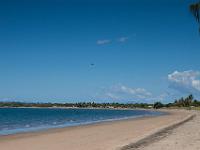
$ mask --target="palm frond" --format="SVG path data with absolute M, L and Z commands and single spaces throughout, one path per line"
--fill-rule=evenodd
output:
M 200 23 L 200 2 L 196 3 L 190 5 L 190 10 L 194 17 L 195 17 L 197 22 Z

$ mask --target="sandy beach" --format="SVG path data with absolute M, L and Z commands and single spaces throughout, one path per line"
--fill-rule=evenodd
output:
M 200 112 L 196 111 L 198 112 L 195 112 L 195 117 L 191 120 L 178 127 L 167 131 L 161 135 L 160 135 L 152 141 L 151 139 L 137 148 L 132 148 L 129 150 L 200 150 L 200 132 L 199 128 L 200 122 Z
M 181 111 L 172 110 L 174 111 L 168 111 L 170 115 L 159 116 L 155 117 L 148 117 L 144 118 L 127 120 L 101 123 L 90 125 L 79 126 L 75 127 L 71 127 L 60 129 L 53 129 L 46 131 L 33 133 L 15 134 L 17 135 L 1 136 L 0 139 L 0 146 L 2 150 L 56 150 L 54 149 L 64 150 L 68 149 L 73 150 L 113 150 L 120 149 L 125 146 L 138 141 L 160 130 L 161 129 L 174 124 L 183 120 L 192 115 L 192 113 L 188 111 L 184 111 L 180 110 Z

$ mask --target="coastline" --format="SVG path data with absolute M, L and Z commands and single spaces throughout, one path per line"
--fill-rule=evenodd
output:
M 123 118 L 108 119 L 96 121 L 81 123 L 74 124 L 70 125 L 62 125 L 51 127 L 53 126 L 47 127 L 47 126 L 43 128 L 39 129 L 41 128 L 30 130 L 26 130 L 19 132 L 7 134 L 0 134 L 0 141 L 6 137 L 18 137 L 29 135 L 35 135 L 44 133 L 44 134 L 48 133 L 57 132 L 67 129 L 80 127 L 97 125 L 115 123 L 123 121 L 138 120 L 148 118 L 158 117 L 166 115 L 170 115 L 170 112 L 163 111 L 154 109 L 149 110 L 145 109 L 140 109 L 122 108 L 92 108 L 90 109 L 113 110 L 121 110 L 119 111 L 128 110 L 139 110 L 152 112 L 161 113 L 159 114 L 145 115 L 137 116 L 121 117 Z M 66 109 L 61 107 L 57 108 L 46 107 L 46 109 Z M 89 109 L 87 108 L 66 108 L 69 109 Z M 27 108 L 25 107 L 14 107 L 14 109 L 23 108 Z M 36 108 L 41 109 L 39 108 L 43 109 L 45 108 L 39 107 Z M 34 107 L 31 108 L 35 109 Z M 13 108 L 12 106 L 11 108 Z M 28 109 L 30 109 L 29 107 Z
M 145 117 L 132 119 L 122 120 L 107 122 L 102 122 L 94 124 L 78 126 L 70 127 L 65 128 L 51 129 L 44 131 L 27 133 L 23 133 L 11 135 L 3 136 L 0 137 L 0 146 L 5 150 L 23 150 L 27 149 L 34 150 L 41 150 L 45 148 L 49 150 L 52 150 L 56 148 L 63 150 L 67 148 L 65 147 L 70 147 L 71 150 L 81 149 L 84 150 L 94 150 L 98 149 L 107 150 L 119 148 L 130 144 L 135 142 L 156 131 L 162 128 L 170 125 L 175 122 L 180 121 L 191 114 L 191 111 L 179 110 L 161 110 L 166 113 L 167 111 L 168 115 L 161 116 Z
M 55 125 L 48 125 L 37 127 L 27 128 L 23 128 L 5 131 L 3 132 L 0 131 L 0 138 L 4 136 L 19 134 L 37 133 L 40 132 L 49 131 L 59 129 L 69 128 L 71 127 L 84 126 L 98 124 L 110 122 L 112 122 L 136 119 L 147 117 L 152 117 L 156 116 L 167 115 L 168 113 L 153 109 L 149 110 L 145 109 L 140 109 L 122 108 L 82 108 L 65 108 L 61 107 L 55 108 L 49 107 L 43 108 L 45 107 L 36 107 L 36 109 L 54 109 L 59 110 L 59 109 L 63 110 L 64 109 L 83 110 L 106 110 L 129 111 L 145 111 L 149 112 L 147 114 L 123 116 L 116 118 L 106 118 L 98 120 L 90 120 L 82 122 L 78 122 L 76 123 L 74 122 L 70 124 L 70 123 Z M 26 107 L 11 107 L 5 109 L 35 109 L 35 107 L 28 108 Z M 29 124 L 28 122 L 27 124 Z

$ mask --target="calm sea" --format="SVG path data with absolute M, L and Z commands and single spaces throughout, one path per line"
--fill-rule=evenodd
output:
M 143 117 L 146 116 L 150 116 L 161 115 L 164 113 L 152 111 L 138 110 L 119 110 L 97 109 L 64 109 L 32 108 L 0 108 L 0 135 L 5 135 L 19 133 L 23 132 L 36 131 L 43 130 L 51 128 L 58 128 L 70 126 L 74 126 L 95 123 L 105 121 L 119 120 L 123 119 Z

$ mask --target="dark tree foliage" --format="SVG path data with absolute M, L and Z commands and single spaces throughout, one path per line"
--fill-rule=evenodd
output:
M 183 97 L 178 100 L 175 100 L 174 105 L 174 106 L 181 107 L 187 107 L 194 106 L 194 104 L 195 102 L 197 106 L 197 100 L 194 101 L 193 95 L 189 95 L 188 97 L 184 98 Z
M 88 102 L 70 103 L 31 103 L 13 102 L 0 102 L 0 107 L 70 107 L 87 108 L 152 108 L 153 106 L 152 104 L 142 103 L 134 103 L 136 104 L 129 103 L 125 104 L 121 103 L 102 103 Z
M 154 109 L 159 109 L 163 107 L 165 107 L 163 106 L 165 105 L 160 102 L 155 102 L 153 106 Z
M 194 16 L 196 20 L 199 25 L 199 33 L 200 31 L 200 0 L 199 2 L 191 4 L 190 6 L 190 10 L 193 15 Z
M 185 98 L 183 98 L 183 97 L 179 99 L 174 101 L 174 103 L 173 103 L 164 104 L 160 102 L 153 103 L 155 104 L 141 103 L 102 103 L 88 102 L 70 103 L 33 103 L 15 102 L 0 102 L 0 107 L 45 107 L 43 108 L 50 107 L 59 107 L 74 108 L 72 107 L 81 108 L 141 108 L 148 109 L 153 108 L 158 109 L 164 107 L 170 108 L 171 107 L 189 107 L 193 106 L 196 107 L 200 107 L 200 101 L 194 99 L 193 95 L 190 95 Z
M 193 15 L 198 23 L 200 22 L 200 2 L 196 3 L 190 5 L 190 10 Z

